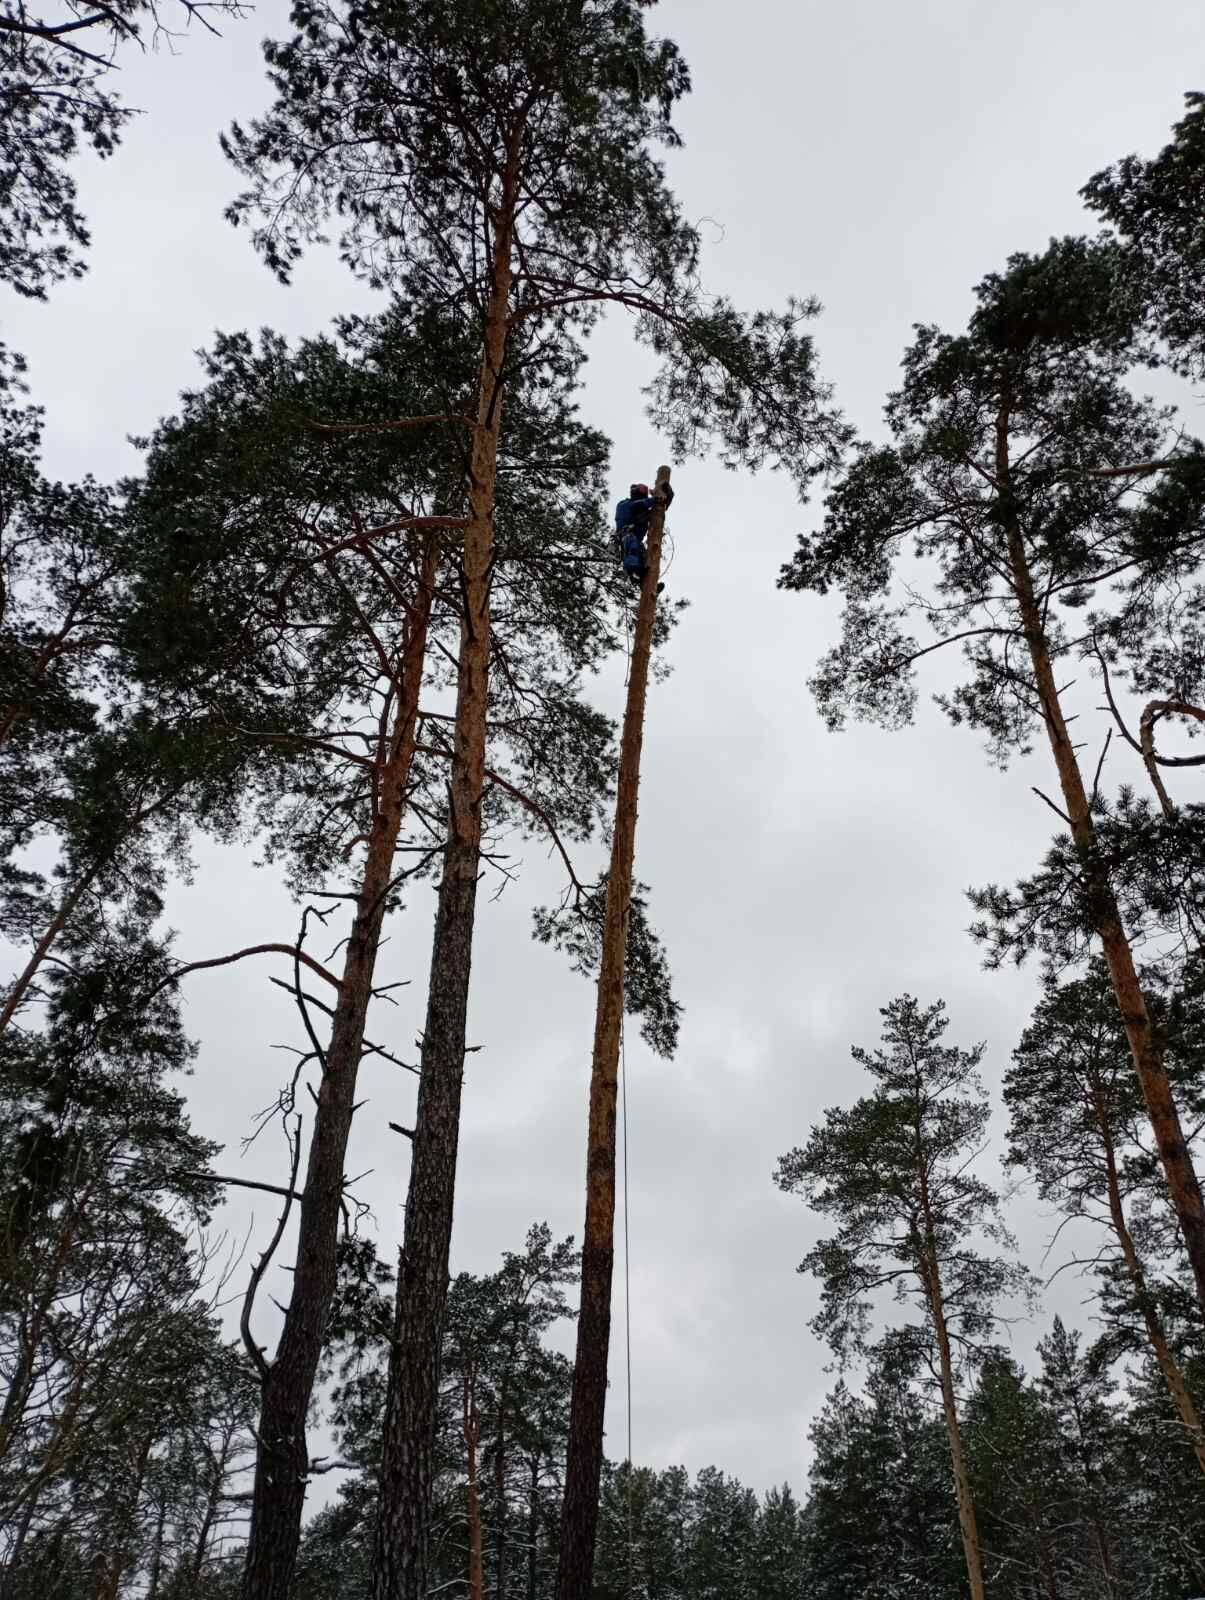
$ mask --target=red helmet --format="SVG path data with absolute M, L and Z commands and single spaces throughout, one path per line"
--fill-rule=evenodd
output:
M 630 488 L 630 497 L 634 499 L 637 498 L 648 498 L 650 492 L 648 484 L 638 483 L 633 483 Z

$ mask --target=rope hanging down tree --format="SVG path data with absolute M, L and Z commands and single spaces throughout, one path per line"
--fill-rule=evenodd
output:
M 580 1600 L 591 1592 L 602 1462 L 611 1314 L 616 1186 L 616 1116 L 628 919 L 632 890 L 640 763 L 670 469 L 661 465 L 657 473 L 647 539 L 647 565 L 638 606 L 623 727 L 612 848 L 605 906 L 591 1073 L 581 1291 L 567 1453 L 556 1600 Z

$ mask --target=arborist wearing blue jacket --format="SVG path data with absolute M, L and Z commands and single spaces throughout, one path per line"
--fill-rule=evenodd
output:
M 658 497 L 650 494 L 648 484 L 631 484 L 629 496 L 618 503 L 616 510 L 617 539 L 624 569 L 635 584 L 641 584 L 647 571 L 647 562 L 644 542 L 648 529 L 651 513 L 658 503 Z M 668 507 L 674 493 L 668 482 L 665 487 L 665 503 Z M 662 582 L 658 587 L 658 593 L 665 587 Z

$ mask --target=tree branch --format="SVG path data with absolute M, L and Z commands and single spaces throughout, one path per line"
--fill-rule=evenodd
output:
M 228 965 L 254 955 L 268 953 L 284 954 L 300 961 L 338 990 L 342 987 L 341 981 L 313 958 L 295 946 L 281 943 L 267 943 L 246 948 L 226 956 L 188 963 L 178 968 L 158 983 L 145 998 L 143 1005 L 147 1004 L 165 988 L 176 983 L 184 976 L 196 971 Z
M 268 1365 L 263 1356 L 262 1349 L 255 1344 L 250 1321 L 258 1288 L 284 1233 L 291 1211 L 300 1159 L 302 1118 L 298 1113 L 293 1134 L 288 1136 L 292 1147 L 288 1193 L 272 1238 L 253 1269 L 244 1298 L 240 1321 L 240 1332 L 245 1347 L 262 1380 L 266 1382 L 269 1372 Z
M 406 430 L 423 426 L 456 423 L 475 429 L 478 425 L 470 417 L 452 414 L 429 414 L 382 422 L 358 423 L 324 423 L 310 419 L 309 426 L 315 431 L 327 434 L 364 434 Z

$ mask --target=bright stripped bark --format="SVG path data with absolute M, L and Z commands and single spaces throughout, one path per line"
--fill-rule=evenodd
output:
M 1081 859 L 1094 929 L 1100 941 L 1193 1276 L 1199 1303 L 1205 1310 L 1205 1208 L 1158 1041 L 1137 974 L 1133 953 L 1102 858 L 1088 795 L 1063 712 L 1045 630 L 1020 526 L 1011 509 L 1009 442 L 1010 411 L 1004 405 L 997 416 L 996 472 L 1004 517 L 1010 573 L 1050 748 L 1056 765 L 1072 836 Z
M 606 895 L 590 1086 L 581 1293 L 567 1452 L 556 1600 L 574 1600 L 591 1594 L 602 1466 L 612 1294 L 616 1173 L 616 1109 L 623 1009 L 628 913 L 632 891 L 641 753 L 665 514 L 664 493 L 671 469 L 659 467 L 655 485 L 662 502 L 652 511 L 647 539 L 647 567 L 638 607 L 623 728 L 612 849 Z
M 405 812 L 407 791 L 416 744 L 419 703 L 438 560 L 437 534 L 426 537 L 418 585 L 404 631 L 396 706 L 384 765 L 379 777 L 364 869 L 347 947 L 330 1040 L 325 1053 L 300 1214 L 293 1288 L 274 1360 L 261 1368 L 262 1394 L 252 1512 L 242 1590 L 245 1600 L 286 1600 L 291 1590 L 309 1470 L 306 1420 L 336 1281 L 338 1232 L 343 1193 L 345 1156 L 355 1107 L 355 1090 L 383 918 L 393 878 L 396 847 Z
M 448 836 L 436 915 L 403 1246 L 400 1259 L 382 1446 L 381 1495 L 372 1571 L 372 1600 L 421 1600 L 425 1596 L 442 1335 L 446 1305 L 481 834 L 491 641 L 490 600 L 496 475 L 509 313 L 519 137 L 516 129 L 495 224 L 494 254 L 470 466 L 470 517 L 465 533 L 463 601 Z
M 930 1317 L 938 1348 L 944 1417 L 955 1483 L 960 1529 L 972 1600 L 984 1600 L 985 1593 L 981 1550 L 969 1472 L 958 1417 L 949 1332 L 938 1257 L 934 1242 L 934 1222 L 929 1197 L 927 1173 L 923 1159 L 918 1173 L 925 1238 L 920 1253 L 921 1274 Z

